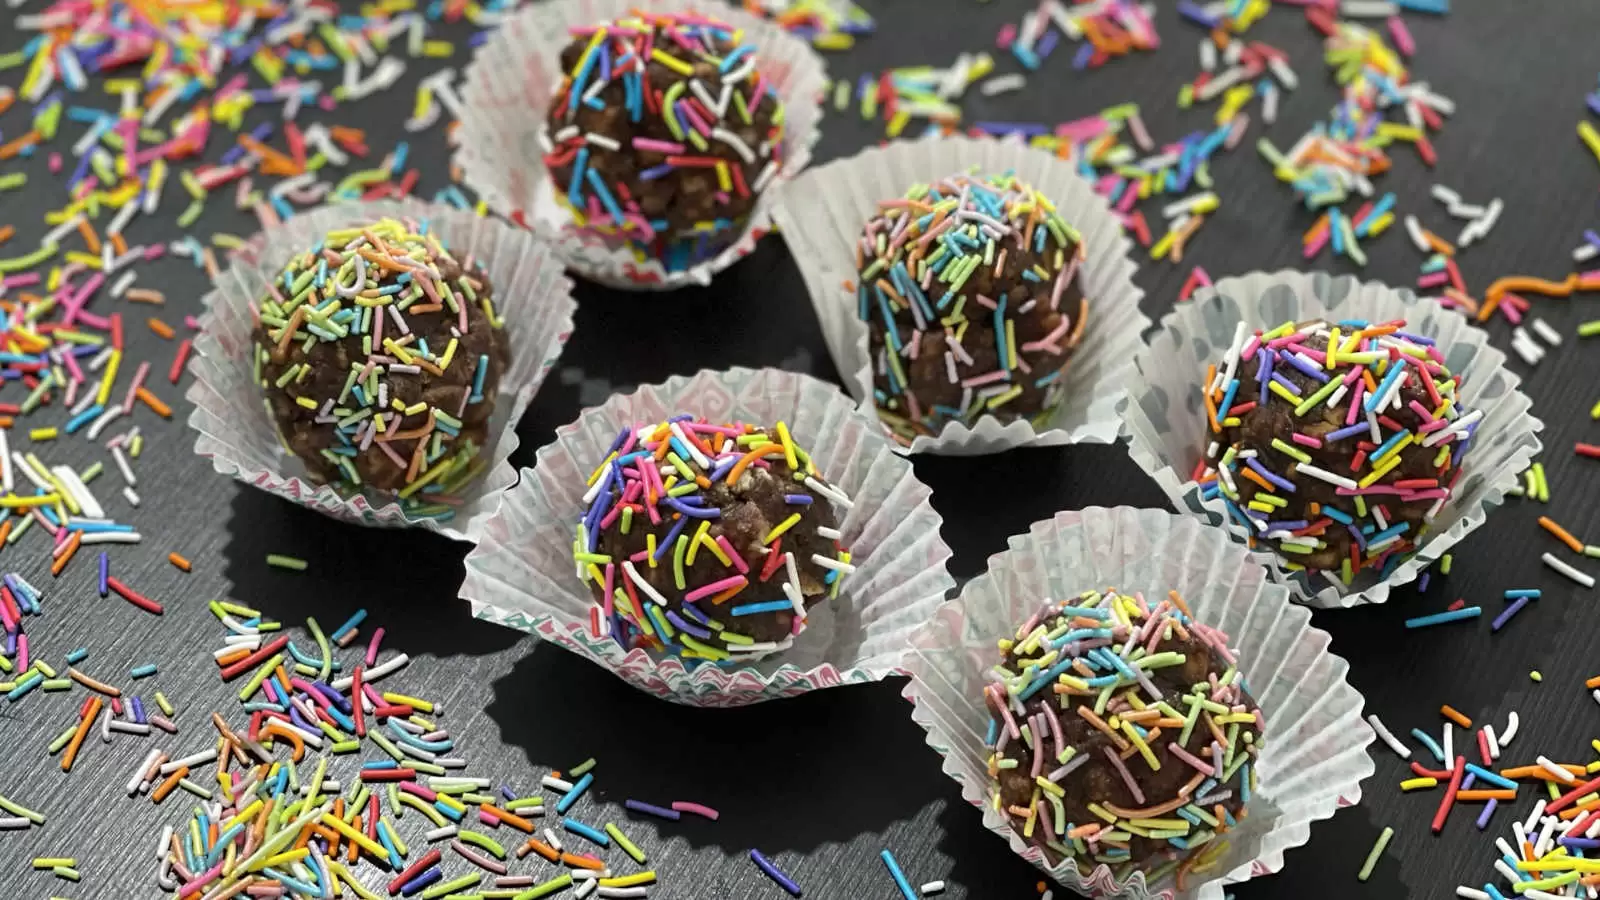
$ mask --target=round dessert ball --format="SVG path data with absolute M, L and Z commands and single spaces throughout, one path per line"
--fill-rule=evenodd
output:
M 1263 716 L 1244 685 L 1226 635 L 1193 620 L 1177 592 L 1155 603 L 1113 589 L 1049 603 L 1018 628 L 1013 639 L 1000 641 L 1001 661 L 992 669 L 984 700 L 991 715 L 988 740 L 993 801 L 1018 835 L 1043 851 L 1052 865 L 1069 858 L 1085 873 L 1105 863 L 1119 881 L 1142 870 L 1152 882 L 1176 871 L 1181 890 L 1185 876 L 1214 866 L 1227 850 L 1227 833 L 1243 816 L 1257 778 L 1256 761 L 1263 748 Z
M 476 473 L 475 457 L 486 444 L 499 381 L 509 359 L 506 338 L 494 311 L 493 287 L 482 268 L 453 254 L 419 222 L 385 219 L 362 226 L 334 231 L 288 263 L 261 298 L 253 335 L 257 378 L 283 445 L 304 463 L 313 480 L 353 491 L 366 489 L 397 496 L 422 514 L 449 515 L 438 503 Z
M 601 609 L 597 634 L 609 633 L 623 648 L 644 647 L 695 659 L 749 661 L 787 648 L 806 626 L 809 608 L 836 593 L 841 579 L 852 571 L 849 552 L 840 545 L 837 515 L 851 505 L 849 497 L 826 480 L 781 422 L 773 429 L 679 417 L 622 430 L 596 473 L 574 544 L 575 558 Z
M 739 236 L 762 193 L 782 163 L 783 108 L 775 87 L 763 77 L 755 48 L 738 30 L 710 16 L 643 13 L 573 31 L 573 41 L 560 56 L 564 78 L 553 99 L 541 134 L 544 162 L 553 179 L 556 197 L 572 214 L 578 227 L 630 246 L 678 271 L 712 256 Z
M 1041 421 L 1064 397 L 1065 368 L 1086 327 L 1088 305 L 1078 276 L 1085 254 L 1079 233 L 1057 213 L 1050 201 L 1011 174 L 983 177 L 955 175 L 929 186 L 917 186 L 903 198 L 879 203 L 880 214 L 867 222 L 857 247 L 857 300 L 859 317 L 868 324 L 878 414 L 900 441 L 909 444 L 917 435 L 936 435 L 951 421 L 972 425 L 986 415 L 1006 423 L 1018 419 Z
M 1369 570 L 1381 577 L 1417 549 L 1458 479 L 1481 414 L 1461 405 L 1459 376 L 1452 375 L 1430 339 L 1406 333 L 1406 323 L 1327 322 L 1318 320 L 1252 334 L 1241 328 L 1227 356 L 1218 362 L 1204 387 L 1208 429 L 1204 437 L 1207 490 L 1222 493 L 1231 516 L 1294 568 L 1317 572 L 1343 586 Z

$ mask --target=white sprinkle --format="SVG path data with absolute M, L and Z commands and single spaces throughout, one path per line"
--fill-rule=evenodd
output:
M 1500 732 L 1499 741 L 1499 746 L 1503 748 L 1509 746 L 1517 733 L 1519 725 L 1519 721 L 1518 714 L 1514 711 L 1509 713 L 1507 727 Z
M 1542 557 L 1543 561 L 1550 567 L 1572 580 L 1587 588 L 1593 588 L 1595 584 L 1595 578 L 1579 570 L 1562 560 L 1557 558 L 1551 552 L 1545 552 Z
M 1292 91 L 1298 86 L 1298 78 L 1292 69 L 1281 59 L 1274 57 L 1268 60 L 1268 67 L 1284 89 Z
M 667 606 L 667 600 L 638 573 L 631 560 L 623 560 L 622 567 L 629 578 L 655 602 L 662 607 Z
M 1432 249 L 1423 234 L 1420 224 L 1414 215 L 1408 214 L 1403 221 L 1414 245 L 1420 252 L 1431 253 Z
M 574 785 L 570 782 L 550 776 L 545 776 L 542 780 L 542 784 L 549 789 L 563 793 L 567 793 L 573 790 Z
M 1449 206 L 1452 206 L 1461 202 L 1461 197 L 1459 193 L 1452 189 L 1442 184 L 1433 184 L 1430 189 L 1430 195 L 1435 199 Z
M 1544 350 L 1540 347 L 1527 335 L 1525 330 L 1519 326 L 1513 331 L 1512 346 L 1525 363 L 1531 366 L 1537 365 L 1544 355 Z
M 1351 491 L 1358 490 L 1358 484 L 1354 480 L 1332 473 L 1313 465 L 1305 463 L 1297 463 L 1295 467 L 1298 472 L 1311 476 Z
M 1531 325 L 1534 331 L 1539 337 L 1552 346 L 1559 346 L 1562 342 L 1561 334 L 1541 318 L 1536 317 L 1532 319 Z
M 122 493 L 123 497 L 134 507 L 138 507 L 141 501 L 139 495 L 129 486 L 124 486 Z
M 1210 72 L 1215 70 L 1217 63 L 1217 55 L 1215 45 L 1210 39 L 1201 39 L 1198 50 L 1200 65 L 1203 71 Z
M 855 571 L 855 567 L 849 564 L 817 554 L 813 554 L 812 561 L 820 566 L 847 574 L 851 574 Z
M 1470 900 L 1490 900 L 1489 895 L 1483 891 L 1465 886 L 1458 886 L 1456 889 L 1456 896 Z
M 430 842 L 434 842 L 455 837 L 459 831 L 455 825 L 448 825 L 426 832 L 424 838 Z
M 1376 714 L 1370 714 L 1366 719 L 1381 740 L 1403 759 L 1409 759 L 1413 752 L 1407 747 L 1384 725 Z
M 1442 746 L 1444 753 L 1445 760 L 1453 760 L 1456 758 L 1454 753 L 1453 734 L 1454 729 L 1452 723 L 1448 722 L 1444 723 Z
M 1565 783 L 1573 783 L 1577 780 L 1573 774 L 1550 760 L 1545 756 L 1541 755 L 1536 758 L 1536 763 L 1542 768 L 1553 776 Z
M 620 143 L 611 137 L 593 132 L 589 132 L 584 135 L 586 142 L 590 144 L 612 152 L 620 151 L 621 147 Z
M 1486 725 L 1483 729 L 1488 747 L 1491 761 L 1498 760 L 1500 753 L 1500 747 L 1494 730 L 1492 725 Z
M 1600 255 L 1600 248 L 1592 244 L 1586 243 L 1574 249 L 1572 253 L 1572 257 L 1575 262 L 1586 262 Z
M 1019 73 L 993 77 L 982 84 L 979 89 L 983 96 L 990 97 L 1022 89 L 1026 83 L 1026 77 Z
M 943 892 L 945 888 L 945 882 L 941 880 L 926 883 L 920 886 L 919 891 L 923 896 L 933 895 Z M 1205 46 L 1210 46 L 1209 43 Z

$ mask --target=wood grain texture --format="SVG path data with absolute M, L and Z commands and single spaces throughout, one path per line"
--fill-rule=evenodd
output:
M 162 670 L 137 690 L 162 689 L 179 707 L 180 736 L 158 742 L 178 754 L 210 745 L 209 710 L 241 718 L 207 655 L 221 636 L 204 603 L 228 596 L 293 624 L 312 614 L 329 628 L 363 605 L 414 660 L 395 688 L 438 700 L 475 773 L 531 790 L 542 773 L 597 756 L 597 788 L 578 810 L 586 821 L 623 823 L 663 876 L 658 900 L 782 896 L 746 858 L 757 846 L 819 899 L 894 896 L 876 853 L 891 847 L 914 884 L 948 878 L 950 897 L 1031 898 L 1037 875 L 982 828 L 910 721 L 897 683 L 835 691 L 739 711 L 689 711 L 655 701 L 572 656 L 473 620 L 455 595 L 463 547 L 425 534 L 354 529 L 231 483 L 191 453 L 192 434 L 140 411 L 148 442 L 139 469 L 144 546 L 111 550 L 115 573 L 168 607 L 161 620 L 95 594 L 90 554 L 52 581 L 38 535 L 0 551 L 0 563 L 45 588 L 45 614 L 28 622 L 36 653 L 57 665 L 72 647 L 87 646 L 86 672 L 125 684 L 128 668 L 154 661 Z M 1595 597 L 1542 568 L 1538 553 L 1563 550 L 1533 524 L 1545 512 L 1587 540 L 1600 541 L 1594 461 L 1573 457 L 1572 442 L 1600 438 L 1585 412 L 1600 396 L 1600 343 L 1571 339 L 1534 371 L 1514 362 L 1544 422 L 1552 500 L 1547 508 L 1514 500 L 1457 551 L 1453 574 L 1381 607 L 1317 614 L 1371 705 L 1395 730 L 1439 730 L 1441 702 L 1500 727 L 1514 708 L 1525 724 L 1508 758 L 1587 760 L 1599 713 L 1580 686 L 1594 671 Z M 1582 229 L 1594 223 L 1595 164 L 1572 134 L 1595 74 L 1591 43 L 1600 26 L 1600 7 L 1582 3 L 1511 4 L 1462 0 L 1449 18 L 1410 17 L 1420 50 L 1413 69 L 1461 107 L 1438 138 L 1438 179 L 1479 202 L 1502 195 L 1507 208 L 1495 233 L 1463 255 L 1462 271 L 1476 291 L 1503 273 L 1564 274 Z M 522 424 L 523 457 L 610 389 L 713 366 L 782 365 L 836 380 L 797 272 L 780 239 L 773 238 L 706 288 L 637 296 L 581 285 L 574 340 Z M 123 735 L 107 746 L 92 734 L 70 776 L 43 749 L 74 718 L 81 692 L 0 701 L 0 792 L 52 816 L 45 828 L 0 835 L 0 897 L 153 898 L 153 841 L 162 824 L 182 824 L 193 799 L 180 792 L 159 807 L 125 798 L 121 785 L 152 743 Z M 1398 795 L 1402 764 L 1383 748 L 1363 805 L 1315 828 L 1310 846 L 1289 853 L 1285 873 L 1236 888 L 1237 897 L 1447 897 L 1455 884 L 1489 880 L 1490 840 L 1459 812 L 1437 839 L 1426 831 L 1436 797 Z M 932 485 L 958 578 L 972 577 L 1011 534 L 1055 510 L 1096 504 L 1162 506 L 1162 496 L 1117 447 L 1020 451 L 982 459 L 917 459 L 917 473 Z M 967 102 L 968 118 L 1061 121 L 1135 99 L 1158 140 L 1208 126 L 1211 109 L 1177 110 L 1176 87 L 1195 72 L 1195 31 L 1163 5 L 1161 51 L 1078 74 L 1059 50 L 1023 93 Z M 1298 236 L 1313 219 L 1246 146 L 1212 165 L 1224 208 L 1191 243 L 1191 258 L 1217 276 L 1300 264 Z M 1024 0 L 862 0 L 882 25 L 853 52 L 828 56 L 832 74 L 849 79 L 890 66 L 950 62 L 959 52 L 991 49 L 995 31 L 1036 4 Z M 1269 133 L 1284 147 L 1335 102 L 1314 35 L 1293 9 L 1277 9 L 1251 35 L 1287 49 L 1302 80 Z M 408 137 L 399 125 L 422 66 L 387 95 L 337 116 L 367 129 L 374 149 L 410 137 L 425 196 L 445 184 L 447 151 L 440 131 Z M 1506 587 L 1542 587 L 1546 593 L 1494 638 L 1486 621 L 1409 634 L 1401 620 L 1463 597 L 1494 612 Z M 0 196 L 0 222 L 19 226 L 6 255 L 32 248 L 41 211 L 61 204 L 61 188 L 38 155 L 5 167 L 31 175 L 25 190 Z M 168 323 L 198 311 L 206 278 L 182 260 L 143 266 L 138 284 L 166 291 Z M 1445 213 L 1426 196 L 1435 176 L 1403 148 L 1379 187 L 1400 194 L 1399 209 L 1444 227 Z M 690 798 L 722 808 L 722 822 L 625 822 L 620 801 L 631 796 L 656 802 Z M 1369 276 L 1409 284 L 1419 257 L 1397 230 L 1370 245 Z M 820 159 L 845 155 L 881 138 L 881 124 L 829 111 Z M 164 371 L 175 348 L 142 325 L 147 308 L 123 303 L 133 357 Z M 1154 264 L 1140 274 L 1152 318 L 1168 310 L 1188 268 Z M 1600 300 L 1537 300 L 1536 312 L 1568 336 L 1580 320 L 1600 318 Z M 194 233 L 251 233 L 254 220 L 219 195 Z M 77 855 L 85 879 L 71 887 L 27 868 L 32 855 Z M 1357 888 L 1352 876 L 1381 826 L 1399 832 L 1368 886 Z M 38 448 L 47 460 L 83 467 L 106 453 L 73 437 Z M 170 189 L 164 215 L 129 227 L 132 243 L 170 238 L 180 192 Z M 309 558 L 305 575 L 267 569 L 268 551 Z M 114 514 L 128 516 L 114 473 L 95 485 Z M 26 130 L 25 109 L 0 116 L 6 136 Z M 171 549 L 195 561 L 187 575 L 163 561 Z M 162 385 L 181 420 L 180 389 Z M 1494 322 L 1495 344 L 1508 346 L 1509 329 Z M 8 26 L 0 51 L 21 43 Z M 24 422 L 60 424 L 51 412 Z

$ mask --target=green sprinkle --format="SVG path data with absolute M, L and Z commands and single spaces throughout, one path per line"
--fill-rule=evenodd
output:
M 1358 873 L 1358 881 L 1367 882 L 1378 860 L 1384 851 L 1394 834 L 1393 828 L 1385 826 L 1370 851 L 1363 865 Z
M 304 560 L 296 557 L 280 554 L 267 554 L 266 561 L 269 566 L 297 571 L 305 571 L 309 564 Z

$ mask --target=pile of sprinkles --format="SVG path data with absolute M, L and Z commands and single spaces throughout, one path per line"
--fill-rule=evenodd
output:
M 1161 44 L 1153 19 L 1154 7 L 1135 0 L 1104 0 L 1090 4 L 1070 4 L 1055 0 L 1042 0 L 1034 11 L 1024 17 L 1019 25 L 1005 25 L 996 39 L 999 49 L 1008 50 L 1026 70 L 1037 70 L 1064 37 L 1081 42 L 1073 55 L 1072 69 L 1097 68 L 1114 59 L 1139 51 L 1155 51 Z
M 624 649 L 643 647 L 692 659 L 734 665 L 787 649 L 806 626 L 810 606 L 824 597 L 836 598 L 843 578 L 853 571 L 850 552 L 841 545 L 834 512 L 850 509 L 852 500 L 822 474 L 782 421 L 772 429 L 739 423 L 720 424 L 682 414 L 658 423 L 623 428 L 587 482 L 586 510 L 576 528 L 572 554 L 579 576 L 597 594 L 589 625 L 594 637 L 609 635 Z
M 1224 634 L 1194 620 L 1177 591 L 1152 608 L 1142 596 L 1109 589 L 1049 603 L 1019 626 L 1013 639 L 998 642 L 1003 661 L 991 669 L 984 697 L 991 714 L 987 738 L 991 777 L 996 779 L 990 802 L 1024 838 L 1049 851 L 1049 859 L 1074 859 L 1085 874 L 1099 864 L 1109 866 L 1120 883 L 1135 871 L 1146 871 L 1149 884 L 1175 874 L 1180 891 L 1189 875 L 1206 872 L 1222 860 L 1230 843 L 1221 837 L 1243 817 L 1257 778 L 1256 761 L 1264 745 L 1262 712 L 1248 694 Z M 1133 806 L 1120 806 L 1111 797 L 1131 796 Z M 1207 675 L 1190 683 L 1184 676 L 1201 669 Z
M 1062 218 L 1051 201 L 1011 173 L 986 176 L 956 175 L 928 185 L 914 185 L 902 199 L 880 202 L 880 214 L 868 222 L 855 250 L 858 279 L 853 286 L 859 319 L 871 324 L 875 395 L 880 417 L 898 440 L 908 444 L 917 435 L 938 435 L 948 422 L 973 423 L 986 414 L 1008 419 L 1040 417 L 1060 401 L 1066 364 L 1088 321 L 1088 302 L 1076 280 L 1086 254 L 1079 231 Z M 925 357 L 937 354 L 943 379 L 908 379 L 907 371 L 931 370 Z
M 448 519 L 452 495 L 483 468 L 478 459 L 504 359 L 505 345 L 490 286 L 470 258 L 457 261 L 424 222 L 388 219 L 328 233 L 313 247 L 291 260 L 261 298 L 253 366 L 284 447 L 302 459 L 316 478 L 352 490 L 394 491 L 413 514 Z M 348 360 L 348 371 L 340 371 L 338 360 Z
M 1210 441 L 1195 473 L 1207 498 L 1222 496 L 1231 519 L 1244 526 L 1253 539 L 1275 547 L 1290 569 L 1319 572 L 1337 586 L 1349 586 L 1360 572 L 1371 570 L 1383 578 L 1419 547 L 1431 522 L 1448 500 L 1483 413 L 1460 406 L 1459 377 L 1450 373 L 1432 339 L 1405 330 L 1406 322 L 1339 321 L 1283 324 L 1269 331 L 1251 331 L 1241 322 L 1226 357 L 1207 373 L 1204 389 Z M 1293 416 L 1275 417 L 1268 407 L 1285 405 Z M 1326 467 L 1348 458 L 1348 466 Z
M 640 257 L 658 259 L 670 270 L 679 271 L 708 258 L 730 243 L 783 163 L 783 109 L 775 85 L 760 71 L 757 50 L 740 31 L 719 20 L 699 14 L 639 14 L 571 32 L 580 50 L 564 78 L 539 135 L 545 165 L 556 182 L 556 196 L 581 230 L 627 243 Z
M 1374 203 L 1372 178 L 1390 169 L 1394 161 L 1384 148 L 1396 142 L 1411 144 L 1427 166 L 1434 166 L 1437 157 L 1427 134 L 1442 128 L 1442 116 L 1452 114 L 1455 104 L 1423 83 L 1413 81 L 1400 55 L 1390 48 L 1380 33 L 1359 24 L 1334 21 L 1314 5 L 1306 7 L 1307 20 L 1326 35 L 1325 57 L 1343 91 L 1341 101 L 1323 121 L 1304 134 L 1285 154 L 1265 137 L 1258 140 L 1257 150 L 1272 166 L 1276 177 L 1290 184 L 1308 210 L 1322 212 L 1303 238 L 1305 259 L 1317 256 L 1325 246 L 1363 266 L 1367 258 L 1359 242 L 1382 233 L 1394 221 L 1394 195 L 1388 193 Z M 1369 200 L 1357 209 L 1348 211 L 1343 205 L 1352 194 Z M 1403 113 L 1404 121 L 1390 120 L 1389 112 Z

